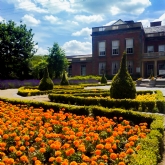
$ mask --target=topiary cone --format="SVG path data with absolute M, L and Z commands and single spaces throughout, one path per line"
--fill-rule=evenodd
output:
M 54 85 L 54 84 L 50 77 L 49 76 L 48 69 L 47 66 L 44 70 L 44 74 L 42 79 L 40 81 L 38 89 L 39 87 L 39 90 L 52 90 Z
M 110 91 L 110 97 L 116 99 L 123 99 L 127 98 L 134 99 L 136 96 L 136 89 L 135 84 L 132 79 L 132 78 L 128 72 L 126 65 L 126 54 L 124 51 L 123 56 L 120 64 L 120 68 L 118 72 L 114 77 L 112 80 Z

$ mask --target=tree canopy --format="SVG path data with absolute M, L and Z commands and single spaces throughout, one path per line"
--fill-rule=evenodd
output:
M 66 69 L 68 66 L 68 61 L 65 54 L 65 51 L 61 48 L 60 47 L 58 44 L 59 43 L 54 43 L 52 48 L 49 48 L 48 60 L 48 64 L 49 74 L 51 78 L 57 78 L 61 77 L 64 70 L 66 70 Z
M 34 43 L 33 38 L 34 34 L 32 34 L 32 29 L 28 30 L 25 24 L 20 23 L 19 27 L 12 21 L 8 21 L 7 23 L 5 22 L 1 22 L 0 25 L 0 79 L 9 79 L 13 78 L 22 79 L 27 79 L 29 76 L 30 71 L 29 66 L 29 62 L 30 58 L 37 52 L 34 46 L 38 43 Z

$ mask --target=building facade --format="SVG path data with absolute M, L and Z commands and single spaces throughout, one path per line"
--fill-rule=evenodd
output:
M 123 52 L 125 51 L 127 55 L 127 67 L 130 74 L 134 77 L 138 77 L 140 76 L 145 77 L 149 77 L 153 73 L 154 77 L 161 74 L 165 74 L 165 26 L 161 26 L 161 22 L 152 22 L 150 27 L 144 28 L 143 27 L 141 22 L 126 21 L 119 20 L 110 26 L 93 27 L 91 37 L 92 35 L 92 55 L 73 56 L 69 59 L 71 62 L 70 68 L 72 68 L 72 76 L 77 75 L 90 75 L 88 74 L 97 75 L 102 75 L 103 72 L 110 76 L 114 76 L 118 72 Z

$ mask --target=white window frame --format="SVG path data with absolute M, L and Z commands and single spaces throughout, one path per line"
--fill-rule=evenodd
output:
M 106 46 L 106 42 L 105 41 L 101 41 L 98 43 L 99 51 L 99 56 L 105 56 L 106 54 L 106 50 L 105 52 Z
M 113 75 L 117 74 L 120 66 L 120 62 L 118 61 L 113 61 L 112 64 L 112 75 Z
M 154 46 L 147 46 L 147 52 L 149 53 L 154 52 Z
M 99 75 L 102 75 L 104 71 L 105 74 L 106 68 L 106 62 L 100 62 L 99 65 Z
M 113 41 L 112 42 L 112 55 L 119 55 L 119 40 L 115 40 Z
M 133 61 L 127 61 L 127 69 L 130 75 L 134 74 L 133 73 Z
M 129 54 L 133 54 L 133 39 L 132 38 L 128 38 L 127 40 L 126 38 L 126 53 Z
M 86 76 L 86 65 L 81 65 L 81 74 L 82 76 Z
M 112 30 L 117 30 L 119 26 L 115 25 L 113 27 L 112 25 Z
M 158 49 L 160 53 L 161 52 L 165 52 L 165 45 L 159 45 Z

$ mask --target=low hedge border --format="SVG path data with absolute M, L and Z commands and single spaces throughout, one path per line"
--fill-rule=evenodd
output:
M 159 96 L 160 100 L 154 101 L 138 101 L 130 99 L 109 99 L 101 97 L 99 98 L 95 98 L 93 97 L 89 98 L 85 97 L 75 96 L 71 94 L 62 94 L 64 95 L 58 94 L 54 94 L 52 93 L 48 95 L 48 99 L 49 98 L 51 102 L 62 103 L 66 104 L 79 105 L 87 105 L 85 106 L 93 105 L 97 105 L 109 108 L 117 108 L 130 109 L 136 111 L 149 112 L 153 112 L 153 113 L 157 112 L 161 113 L 165 113 L 165 103 L 164 99 L 162 100 Z
M 150 126 L 150 132 L 145 139 L 141 139 L 140 143 L 141 145 L 141 149 L 134 156 L 130 161 L 129 165 L 133 165 L 131 164 L 138 165 L 157 165 L 157 163 L 161 161 L 163 150 L 162 146 L 164 146 L 163 143 L 163 133 L 164 129 L 163 127 L 164 117 L 160 115 L 156 114 L 150 114 L 131 111 L 120 109 L 114 108 L 116 109 L 110 109 L 102 107 L 94 106 L 78 106 L 62 104 L 45 102 L 39 102 L 26 100 L 14 99 L 0 98 L 1 101 L 10 102 L 8 103 L 16 104 L 20 106 L 26 105 L 35 107 L 37 108 L 42 107 L 46 110 L 51 108 L 53 108 L 55 112 L 60 110 L 58 109 L 65 108 L 67 112 L 75 113 L 81 115 L 93 115 L 94 117 L 100 115 L 98 116 L 115 117 L 113 116 L 119 117 L 123 116 L 122 117 L 128 120 L 131 119 L 136 125 L 136 122 L 140 123 L 141 122 L 147 122 Z

